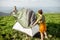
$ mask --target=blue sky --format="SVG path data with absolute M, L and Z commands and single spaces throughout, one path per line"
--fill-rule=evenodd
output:
M 0 7 L 11 7 L 15 6 L 20 7 L 60 7 L 59 3 L 60 5 L 60 0 L 0 0 Z

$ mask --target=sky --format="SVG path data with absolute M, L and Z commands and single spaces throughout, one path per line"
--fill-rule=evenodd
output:
M 60 0 L 0 0 L 0 12 L 7 12 L 7 13 L 12 11 L 14 6 L 18 7 L 17 8 L 17 9 L 25 7 L 23 8 L 30 8 L 34 10 L 35 11 L 41 9 L 45 12 L 60 12 Z
M 60 0 L 0 0 L 0 7 L 11 7 L 15 6 L 20 7 L 60 7 L 59 3 L 60 5 Z

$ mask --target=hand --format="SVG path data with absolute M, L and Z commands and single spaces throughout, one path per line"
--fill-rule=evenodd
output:
M 35 23 L 32 25 L 35 26 Z
M 34 27 L 34 25 L 31 25 L 31 27 Z

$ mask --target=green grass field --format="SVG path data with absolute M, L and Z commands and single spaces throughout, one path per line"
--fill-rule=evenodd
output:
M 16 22 L 15 18 L 12 16 L 2 16 L 4 17 L 0 17 L 0 40 L 39 40 L 40 39 L 38 35 L 38 37 L 31 37 L 23 33 L 12 29 L 13 26 Z M 49 39 L 47 40 L 60 40 L 60 14 L 44 14 L 46 19 L 47 31 Z M 46 40 L 46 39 L 45 38 L 45 40 Z

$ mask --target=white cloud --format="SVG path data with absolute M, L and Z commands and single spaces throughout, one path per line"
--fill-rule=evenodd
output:
M 60 1 L 58 0 L 0 0 L 0 7 L 13 7 L 15 5 L 19 7 L 60 7 L 59 3 L 60 5 Z

